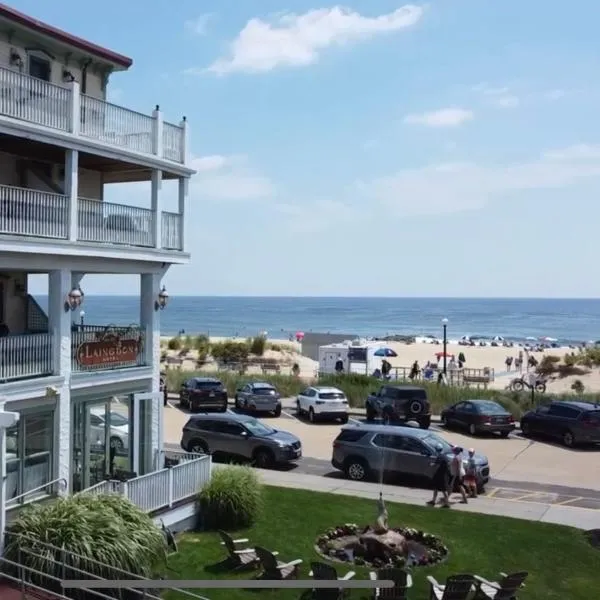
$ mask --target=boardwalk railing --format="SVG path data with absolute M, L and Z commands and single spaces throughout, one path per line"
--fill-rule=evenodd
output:
M 162 128 L 156 127 L 156 120 L 153 116 L 137 112 L 97 98 L 79 93 L 79 86 L 76 82 L 62 86 L 53 84 L 6 67 L 0 67 L 0 115 L 56 130 L 72 133 L 110 145 L 145 154 L 155 154 L 161 146 L 160 157 L 182 164 L 185 160 L 185 132 L 183 127 L 164 121 Z M 157 132 L 162 131 L 162 138 L 160 146 L 155 143 Z M 74 93 L 79 95 L 79 110 L 75 110 Z
M 172 507 L 177 503 L 189 499 L 194 498 L 203 485 L 210 481 L 212 463 L 210 455 L 194 455 L 188 459 L 180 459 L 177 464 L 122 482 L 116 481 L 104 481 L 82 492 L 95 494 L 114 493 L 124 496 L 141 509 L 149 513 Z
M 47 376 L 53 373 L 52 344 L 52 336 L 49 332 L 25 335 L 11 335 L 0 338 L 0 383 L 15 380 Z

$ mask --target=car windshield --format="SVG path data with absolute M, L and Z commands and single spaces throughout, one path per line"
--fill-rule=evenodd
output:
M 488 414 L 503 414 L 507 412 L 499 403 L 492 401 L 481 401 L 475 403 L 476 410 L 481 413 Z
M 268 395 L 276 392 L 275 391 L 274 388 L 270 386 L 256 386 L 256 384 L 253 388 L 254 393 L 261 395 Z
M 222 386 L 221 382 L 209 381 L 200 381 L 196 380 L 195 385 L 196 389 L 218 389 Z
M 344 394 L 339 392 L 322 392 L 319 394 L 319 398 L 324 400 L 343 399 L 344 399 Z
M 452 452 L 453 446 L 445 440 L 439 436 L 435 434 L 430 434 L 425 437 L 422 440 L 428 447 L 435 451 L 437 450 L 437 446 L 441 445 L 445 454 Z
M 262 436 L 274 434 L 275 430 L 274 429 L 264 424 L 256 419 L 248 419 L 243 424 L 253 435 Z
M 123 426 L 128 425 L 128 419 L 122 415 L 118 413 L 114 412 L 111 412 L 110 417 L 110 424 L 113 426 Z

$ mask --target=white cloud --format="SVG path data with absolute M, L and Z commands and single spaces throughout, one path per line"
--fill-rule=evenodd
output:
M 193 19 L 185 21 L 184 26 L 186 30 L 196 35 L 202 36 L 206 35 L 208 30 L 208 26 L 214 15 L 210 13 L 206 13 L 208 14 L 203 14 Z
M 404 119 L 404 123 L 412 125 L 421 125 L 429 127 L 456 127 L 472 119 L 474 115 L 472 111 L 461 108 L 451 107 L 434 111 L 417 114 L 409 114 Z
M 520 101 L 519 97 L 512 93 L 508 87 L 492 87 L 485 83 L 480 83 L 472 87 L 472 90 L 477 93 L 483 95 L 490 104 L 498 108 L 514 108 L 520 105 Z
M 491 166 L 469 162 L 435 164 L 413 169 L 402 170 L 392 175 L 367 182 L 360 182 L 356 185 L 368 201 L 376 200 L 394 214 L 405 216 L 441 214 L 480 208 L 504 195 L 523 190 L 561 188 L 576 184 L 580 180 L 600 177 L 600 145 L 578 145 L 543 153 L 540 157 L 527 163 Z
M 256 18 L 250 20 L 231 43 L 228 56 L 217 59 L 207 70 L 219 74 L 235 72 L 257 73 L 270 71 L 278 67 L 296 67 L 309 65 L 318 61 L 322 51 L 333 45 L 341 45 L 368 39 L 382 33 L 398 31 L 415 25 L 423 16 L 423 8 L 415 5 L 406 5 L 394 11 L 374 17 L 368 17 L 341 6 L 311 10 L 301 15 L 293 13 L 281 15 L 269 21 Z M 198 72 L 191 68 L 188 72 Z

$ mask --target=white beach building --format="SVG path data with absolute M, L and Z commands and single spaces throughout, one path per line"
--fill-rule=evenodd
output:
M 169 295 L 161 293 L 163 277 L 171 265 L 188 263 L 184 230 L 188 182 L 194 172 L 188 165 L 187 122 L 166 122 L 158 106 L 148 115 L 106 101 L 107 85 L 112 72 L 128 70 L 132 60 L 38 21 L 0 4 L 0 464 L 3 474 L 0 499 L 0 534 L 11 514 L 24 504 L 53 495 L 71 493 L 110 483 L 107 479 L 135 480 L 162 470 L 162 396 L 159 390 L 160 329 L 159 316 Z M 139 323 L 126 327 L 110 327 L 109 323 L 84 324 L 79 312 L 85 305 L 85 274 L 139 274 Z M 145 208 L 102 201 L 107 184 L 151 181 L 151 190 Z M 28 274 L 48 275 L 48 310 L 44 311 L 28 291 Z M 162 207 L 161 181 L 168 179 L 178 180 L 178 211 L 166 212 Z M 149 512 L 161 503 L 145 488 L 137 486 L 138 499 Z M 170 504 L 184 493 L 180 491 L 166 490 Z M 163 477 L 166 485 L 173 475 Z

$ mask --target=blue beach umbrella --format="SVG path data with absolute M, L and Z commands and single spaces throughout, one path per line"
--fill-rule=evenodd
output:
M 396 357 L 398 356 L 396 352 L 390 348 L 388 347 L 382 347 L 382 348 L 377 349 L 373 356 L 384 357 Z

